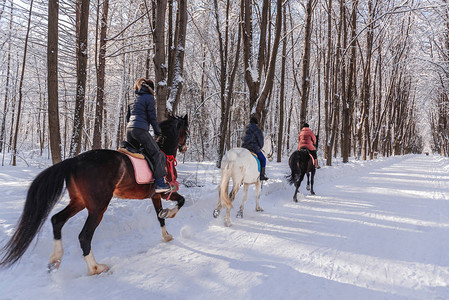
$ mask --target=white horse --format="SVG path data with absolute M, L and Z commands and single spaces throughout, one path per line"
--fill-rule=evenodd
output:
M 227 209 L 225 219 L 225 226 L 231 226 L 230 217 L 230 211 L 232 207 L 232 203 L 242 183 L 244 184 L 244 188 L 243 201 L 237 214 L 237 218 L 243 218 L 243 213 L 244 205 L 247 199 L 247 194 L 248 188 L 251 184 L 255 184 L 256 196 L 256 211 L 263 211 L 259 204 L 261 188 L 260 174 L 257 161 L 250 151 L 244 148 L 237 147 L 229 150 L 224 156 L 221 163 L 221 179 L 219 189 L 219 199 L 217 207 L 213 213 L 214 218 L 217 218 L 220 213 L 220 209 L 225 205 Z M 267 136 L 264 140 L 264 145 L 261 151 L 269 161 L 272 161 L 273 157 L 272 137 Z M 233 185 L 232 190 L 228 197 L 228 190 L 229 182 L 232 177 Z

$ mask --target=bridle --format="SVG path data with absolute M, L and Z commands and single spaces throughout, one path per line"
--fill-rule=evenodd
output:
M 182 153 L 186 152 L 188 147 L 189 133 L 188 129 L 186 127 L 185 129 L 184 135 L 184 139 L 183 143 L 178 143 L 178 150 Z
M 266 153 L 266 158 L 270 160 L 270 162 L 272 158 L 274 153 L 274 143 L 272 138 L 270 136 L 271 149 L 269 153 Z

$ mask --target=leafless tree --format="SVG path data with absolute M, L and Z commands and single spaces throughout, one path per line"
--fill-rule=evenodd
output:
M 279 47 L 282 25 L 282 6 L 283 2 L 279 0 L 276 1 L 275 35 L 273 43 L 271 46 L 271 54 L 267 49 L 267 31 L 269 19 L 268 11 L 270 6 L 270 1 L 263 0 L 261 16 L 258 29 L 259 33 L 257 40 L 259 43 L 257 59 L 253 63 L 253 47 L 256 39 L 253 35 L 253 3 L 249 0 L 241 0 L 241 13 L 243 48 L 243 62 L 245 73 L 245 79 L 249 92 L 249 104 L 252 113 L 256 115 L 259 119 L 264 119 L 264 112 L 266 101 L 273 85 L 274 72 L 276 64 L 277 52 Z M 262 81 L 262 73 L 267 65 L 267 71 L 264 77 L 264 85 L 261 92 L 260 88 Z
M 16 167 L 17 149 L 17 144 L 19 132 L 20 124 L 20 120 L 22 107 L 23 93 L 23 86 L 26 64 L 28 45 L 29 36 L 31 25 L 31 20 L 34 0 L 31 0 L 30 5 L 28 17 L 28 22 L 25 40 L 23 58 L 19 86 L 19 97 L 18 102 L 17 117 L 14 136 L 13 147 L 13 160 L 12 165 Z
M 278 130 L 277 153 L 277 162 L 281 162 L 282 156 L 284 125 L 284 117 L 285 95 L 285 88 L 286 58 L 288 40 L 287 37 L 287 24 L 286 20 L 287 15 L 286 10 L 286 5 L 284 5 L 283 10 L 283 32 L 282 47 L 281 70 L 280 96 L 279 99 L 279 126 Z
M 58 90 L 58 35 L 59 13 L 59 2 L 56 0 L 49 0 L 48 5 L 48 18 L 53 21 L 48 22 L 47 60 L 47 77 L 48 85 L 47 83 L 48 95 L 48 114 L 49 136 L 50 147 L 53 164 L 59 163 L 62 159 L 61 154 L 61 139 L 60 132 L 59 109 L 58 105 L 59 101 Z
M 84 122 L 84 110 L 86 91 L 87 69 L 87 61 L 88 53 L 87 49 L 88 43 L 88 24 L 90 0 L 77 0 L 76 5 L 76 23 L 77 27 L 76 42 L 77 65 L 76 72 L 77 76 L 76 91 L 75 99 L 76 97 L 73 131 L 70 147 L 70 156 L 74 156 L 79 154 L 81 150 L 82 137 Z
M 92 149 L 98 149 L 102 147 L 101 140 L 103 129 L 104 101 L 105 72 L 106 64 L 106 41 L 107 27 L 109 4 L 109 0 L 103 0 L 101 21 L 100 30 L 100 42 L 98 54 L 98 64 L 96 65 L 97 73 L 97 91 L 95 111 L 94 131 L 93 136 L 93 142 Z M 99 10 L 99 4 L 98 7 Z
M 230 53 L 230 19 L 231 1 L 227 0 L 225 9 L 226 13 L 224 36 L 222 33 L 219 5 L 217 0 L 214 0 L 215 18 L 215 26 L 218 38 L 220 65 L 220 93 L 221 113 L 219 139 L 218 152 L 217 166 L 221 166 L 221 158 L 224 156 L 226 139 L 229 134 L 230 118 L 230 112 L 235 79 L 240 55 L 241 28 L 239 26 L 237 37 L 237 44 L 235 48 L 235 54 Z M 229 59 L 234 55 L 234 60 Z

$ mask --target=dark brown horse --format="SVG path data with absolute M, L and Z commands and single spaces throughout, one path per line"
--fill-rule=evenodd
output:
M 306 189 L 311 191 L 311 195 L 315 194 L 313 187 L 314 183 L 315 167 L 311 156 L 309 152 L 306 148 L 302 148 L 292 153 L 289 159 L 289 165 L 291 169 L 291 174 L 287 177 L 290 184 L 295 184 L 295 192 L 293 198 L 294 201 L 297 202 L 297 196 L 298 190 L 303 179 L 305 174 L 307 177 L 307 184 Z M 311 173 L 311 180 L 309 177 Z
M 113 196 L 128 199 L 140 199 L 151 198 L 161 227 L 163 241 L 170 241 L 173 237 L 166 231 L 164 218 L 173 218 L 184 203 L 184 198 L 175 191 L 170 196 L 170 200 L 176 201 L 177 205 L 171 209 L 162 209 L 161 198 L 167 198 L 170 194 L 154 194 L 154 183 L 146 184 L 137 184 L 135 179 L 133 166 L 128 156 L 118 151 L 101 149 L 89 151 L 63 161 L 48 168 L 39 174 L 30 185 L 22 214 L 15 232 L 10 240 L 3 249 L 5 253 L 1 261 L 0 266 L 10 266 L 19 260 L 39 231 L 51 210 L 61 197 L 65 181 L 70 200 L 69 204 L 61 211 L 54 215 L 51 219 L 54 237 L 54 250 L 50 257 L 49 270 L 57 269 L 60 265 L 63 254 L 63 249 L 61 237 L 61 230 L 67 220 L 85 208 L 88 212 L 87 220 L 79 235 L 79 240 L 87 266 L 89 275 L 98 274 L 109 270 L 107 266 L 96 262 L 91 249 L 91 241 L 95 230 L 99 224 Z M 165 154 L 175 156 L 178 148 L 182 152 L 186 150 L 186 142 L 188 135 L 188 122 L 186 117 L 171 117 L 160 124 L 161 130 L 164 138 L 160 147 Z

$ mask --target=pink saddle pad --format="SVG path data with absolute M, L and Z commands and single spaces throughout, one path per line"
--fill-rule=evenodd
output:
M 147 184 L 153 181 L 153 178 L 152 173 L 146 160 L 133 157 L 129 155 L 128 155 L 133 165 L 135 176 L 136 182 L 139 184 Z

